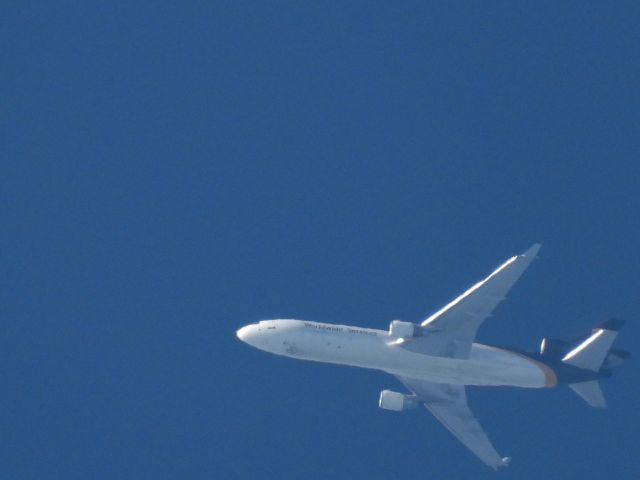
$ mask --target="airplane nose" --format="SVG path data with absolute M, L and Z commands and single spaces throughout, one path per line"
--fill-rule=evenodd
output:
M 238 337 L 241 341 L 246 342 L 249 333 L 250 327 L 251 326 L 245 326 L 236 331 L 237 338 Z

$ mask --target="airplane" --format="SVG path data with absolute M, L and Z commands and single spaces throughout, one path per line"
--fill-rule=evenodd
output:
M 529 388 L 553 387 L 566 384 L 592 407 L 605 408 L 606 403 L 598 380 L 611 376 L 611 369 L 630 357 L 628 352 L 611 348 L 624 321 L 611 318 L 595 328 L 587 335 L 572 342 L 543 338 L 539 352 L 532 353 L 474 342 L 477 330 L 492 313 L 537 255 L 541 245 L 535 243 L 525 252 L 510 258 L 489 275 L 420 323 L 392 320 L 388 331 L 368 328 L 291 319 L 265 320 L 242 327 L 235 333 L 241 341 L 264 351 L 293 358 L 380 370 L 395 376 L 411 393 L 382 390 L 379 397 L 379 407 L 386 410 L 401 411 L 423 406 L 433 414 L 451 433 L 486 465 L 495 469 L 508 465 L 510 458 L 500 456 L 467 405 L 465 386 L 507 386 Z

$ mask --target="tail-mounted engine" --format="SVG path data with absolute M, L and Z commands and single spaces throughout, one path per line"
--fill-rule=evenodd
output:
M 543 338 L 540 348 L 540 354 L 551 359 L 560 359 L 566 355 L 571 349 L 573 344 L 563 340 Z M 620 365 L 630 357 L 630 353 L 624 350 L 612 348 L 606 356 L 601 367 L 603 369 L 609 369 Z
M 379 407 L 383 409 L 395 411 L 401 411 L 416 408 L 418 405 L 415 395 L 407 395 L 388 390 L 384 390 L 380 392 Z
M 550 358 L 562 358 L 567 352 L 570 348 L 570 343 L 562 340 L 554 339 L 550 339 L 544 338 L 541 343 L 540 348 L 540 354 L 546 356 Z

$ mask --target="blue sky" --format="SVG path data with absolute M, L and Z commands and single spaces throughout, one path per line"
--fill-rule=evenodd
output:
M 378 391 L 401 386 L 381 373 L 288 360 L 251 349 L 234 338 L 237 327 L 264 318 L 290 317 L 383 328 L 393 319 L 420 321 L 511 255 L 538 241 L 544 244 L 540 257 L 478 336 L 480 340 L 534 350 L 543 336 L 571 338 L 612 315 L 629 320 L 617 345 L 633 351 L 638 342 L 640 140 L 639 129 L 640 38 L 638 2 L 480 2 L 348 2 L 242 2 L 136 3 L 37 2 L 7 6 L 2 19 L 2 173 L 0 177 L 2 362 L 3 391 L 0 421 L 3 443 L 0 471 L 4 478 L 298 478 L 496 478 L 425 412 L 390 413 L 377 410 Z M 638 478 L 638 369 L 635 358 L 604 385 L 610 409 L 593 411 L 568 390 L 470 390 L 470 402 L 500 452 L 515 457 L 512 465 L 498 476 L 514 478 Z

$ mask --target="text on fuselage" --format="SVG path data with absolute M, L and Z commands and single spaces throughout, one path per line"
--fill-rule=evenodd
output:
M 373 336 L 377 336 L 377 333 L 373 331 L 355 328 L 347 327 L 342 327 L 333 325 L 313 323 L 309 322 L 304 322 L 305 327 L 311 328 L 319 330 L 332 331 L 336 332 L 357 334 Z

